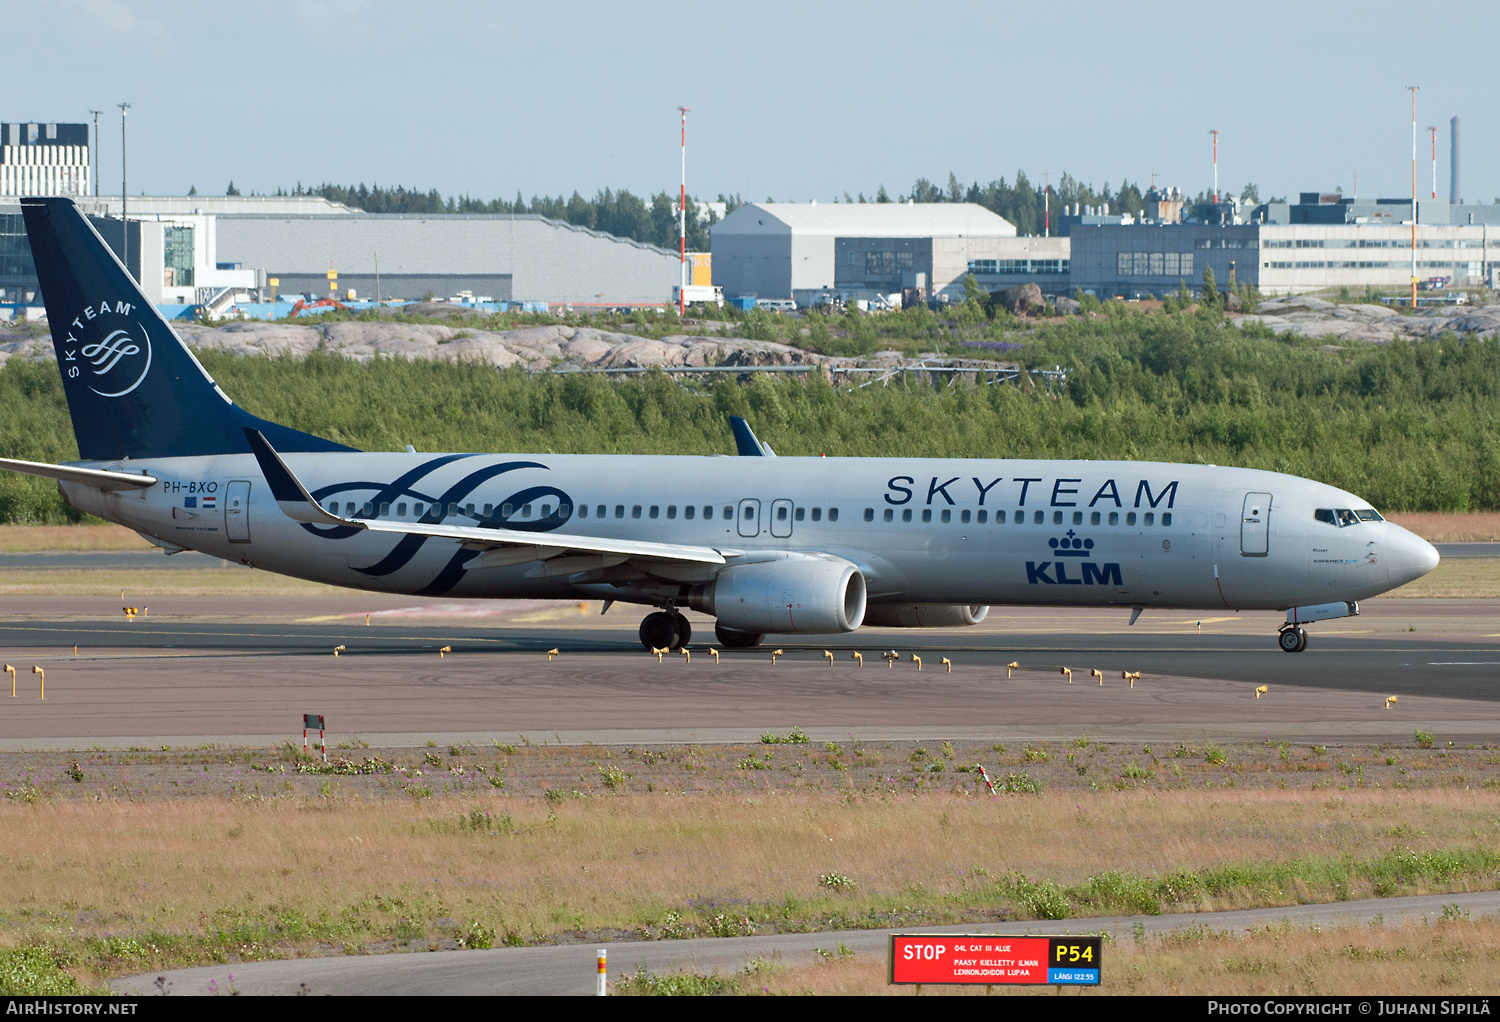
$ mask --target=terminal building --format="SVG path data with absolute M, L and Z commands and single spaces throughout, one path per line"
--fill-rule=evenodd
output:
M 826 296 L 855 296 L 916 290 L 925 297 L 952 300 L 963 298 L 964 276 L 972 271 L 986 289 L 1039 279 L 1064 285 L 1068 272 L 1069 248 L 1066 238 L 1019 238 L 1013 225 L 981 205 L 961 203 L 920 203 L 834 204 L 751 203 L 738 208 L 711 228 L 713 280 L 729 297 L 793 300 L 800 306 L 814 305 Z

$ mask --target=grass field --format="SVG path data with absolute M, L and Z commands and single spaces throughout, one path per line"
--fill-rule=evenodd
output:
M 1238 933 L 1195 928 L 1137 941 L 1120 934 L 1103 945 L 1101 986 L 1068 990 L 1063 997 L 1120 994 L 1215 996 L 1492 996 L 1500 982 L 1500 919 L 1471 919 L 1456 909 L 1435 925 L 1355 926 L 1320 929 L 1275 925 Z M 788 967 L 760 959 L 741 973 L 710 975 L 688 973 L 619 977 L 612 986 L 615 994 L 915 995 L 915 987 L 889 987 L 885 957 L 843 954 L 833 945 L 823 961 Z M 922 995 L 985 995 L 985 986 L 947 987 L 924 985 Z M 994 994 L 1055 996 L 1056 987 L 995 988 Z
M 583 940 L 654 939 L 1284 905 L 1370 896 L 1493 888 L 1499 861 L 1496 793 L 1485 789 L 1359 790 L 1081 792 L 1062 798 L 1015 795 L 992 799 L 958 793 L 790 792 L 513 797 L 499 793 L 457 798 L 370 800 L 342 795 L 333 776 L 318 796 L 140 801 L 30 802 L 11 785 L 0 809 L 0 946 L 41 948 L 81 981 L 187 964 L 284 956 Z
M 1441 561 L 1431 573 L 1386 594 L 1381 598 L 1407 598 L 1430 597 L 1455 598 L 1500 598 L 1500 557 L 1492 558 L 1455 558 Z

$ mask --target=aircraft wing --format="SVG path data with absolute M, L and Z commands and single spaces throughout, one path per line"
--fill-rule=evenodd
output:
M 374 532 L 424 536 L 457 540 L 466 547 L 479 550 L 515 549 L 520 560 L 544 560 L 570 552 L 709 564 L 726 564 L 724 553 L 710 547 L 492 528 L 346 518 L 328 511 L 315 500 L 259 431 L 246 427 L 245 433 L 281 511 L 295 520 L 312 524 L 337 525 Z
M 156 484 L 157 478 L 144 473 L 135 474 L 106 470 L 0 458 L 0 470 L 9 470 L 56 480 L 77 483 L 105 490 L 118 490 L 146 488 Z

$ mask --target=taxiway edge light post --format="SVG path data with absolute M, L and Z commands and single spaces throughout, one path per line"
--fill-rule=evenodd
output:
M 685 289 L 688 283 L 685 246 L 685 136 L 686 114 L 690 109 L 683 106 L 678 108 L 681 116 L 681 171 L 679 217 L 680 239 L 680 266 L 679 311 L 680 318 L 685 317 Z

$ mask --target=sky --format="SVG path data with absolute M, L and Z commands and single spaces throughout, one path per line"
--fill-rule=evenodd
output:
M 231 179 L 245 194 L 319 183 L 401 185 L 484 198 L 626 189 L 642 194 L 676 190 L 680 172 L 678 106 L 688 106 L 688 191 L 703 198 L 738 193 L 748 200 L 829 201 L 848 193 L 907 193 L 917 177 L 968 182 L 1068 172 L 1085 183 L 1173 184 L 1192 194 L 1213 187 L 1210 129 L 1218 129 L 1220 188 L 1235 191 L 1253 181 L 1263 198 L 1339 188 L 1368 198 L 1411 195 L 1411 85 L 1417 85 L 1418 193 L 1431 191 L 1430 125 L 1438 125 L 1438 195 L 1448 197 L 1448 118 L 1462 117 L 1463 197 L 1473 203 L 1500 197 L 1500 116 L 1486 86 L 1500 6 L 1461 0 L 1426 9 L 1375 0 L 1356 3 L 1270 2 L 1213 8 L 1190 2 L 1052 4 L 745 2 L 734 4 L 336 0 L 192 0 L 18 0 L 7 7 L 6 82 L 0 120 L 82 122 L 101 109 L 100 189 L 120 192 L 120 102 L 129 101 L 129 190 L 133 194 L 223 193 Z

